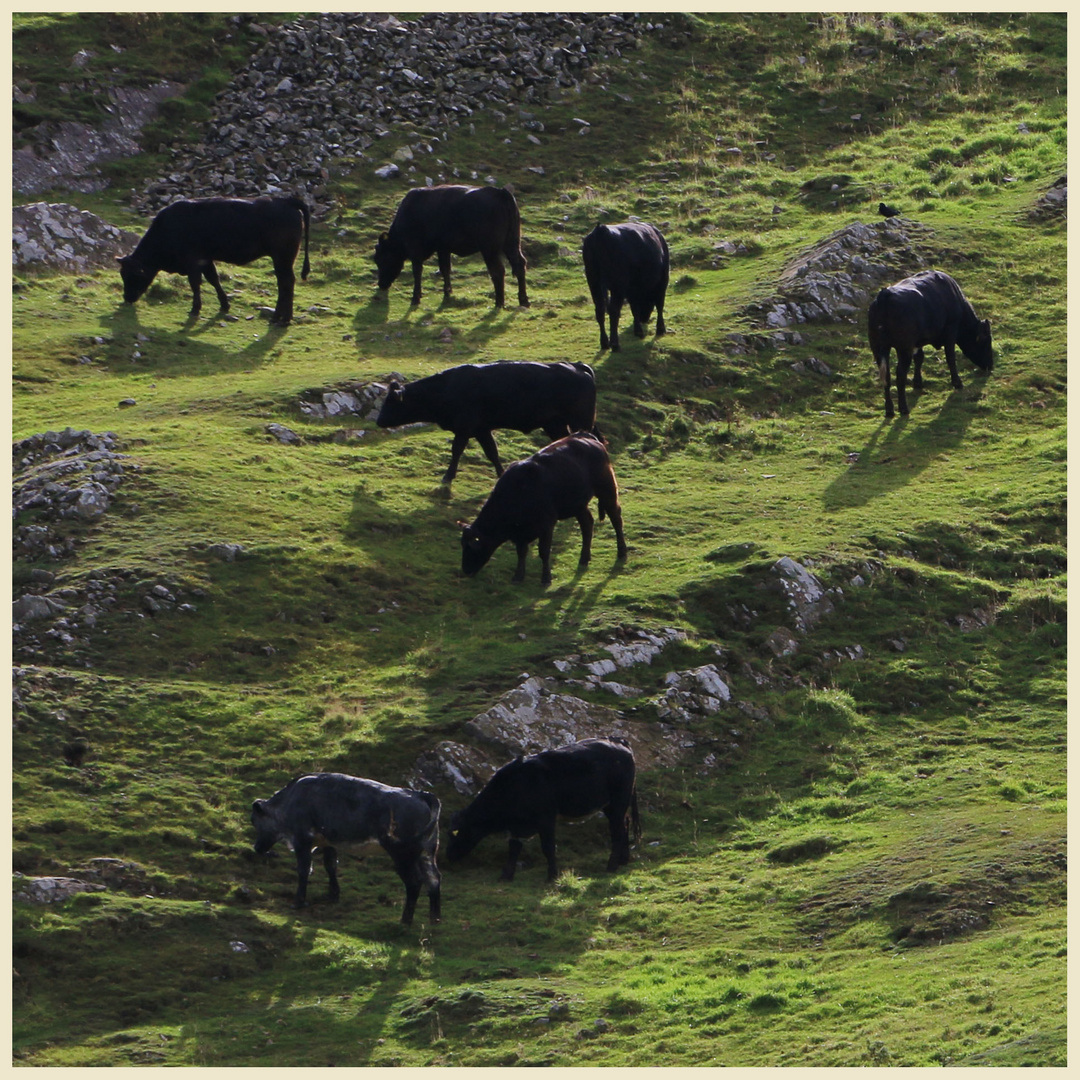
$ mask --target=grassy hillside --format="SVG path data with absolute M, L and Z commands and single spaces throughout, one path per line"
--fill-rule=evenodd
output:
M 41 568 L 81 596 L 97 580 L 117 581 L 115 603 L 89 632 L 15 643 L 20 698 L 13 735 L 14 871 L 63 875 L 103 856 L 126 863 L 115 887 L 50 906 L 14 905 L 14 1046 L 19 1065 L 1063 1065 L 1065 1061 L 1065 687 L 1066 229 L 1064 219 L 1030 217 L 1031 205 L 1066 170 L 1065 15 L 1036 15 L 722 16 L 686 20 L 688 41 L 646 35 L 638 52 L 543 112 L 542 147 L 483 111 L 440 152 L 447 164 L 513 184 L 522 210 L 531 308 L 495 311 L 482 259 L 454 261 L 455 298 L 444 304 L 433 263 L 415 310 L 404 279 L 376 303 L 371 250 L 408 184 L 376 180 L 368 168 L 334 177 L 337 211 L 312 230 L 312 275 L 297 288 L 297 320 L 284 331 L 251 316 L 275 294 L 269 262 L 219 269 L 238 321 L 204 315 L 189 327 L 187 281 L 163 275 L 136 307 L 122 306 L 119 275 L 15 276 L 13 303 L 13 439 L 69 426 L 120 435 L 129 465 L 110 512 L 98 524 L 60 523 L 76 554 L 60 561 L 15 559 L 16 596 Z M 450 738 L 527 672 L 554 676 L 553 659 L 593 654 L 615 629 L 679 627 L 687 639 L 626 679 L 659 696 L 665 673 L 717 661 L 755 717 L 729 706 L 694 734 L 735 748 L 711 769 L 698 757 L 638 774 L 645 834 L 627 871 L 607 876 L 601 825 L 560 828 L 561 877 L 547 886 L 536 841 L 514 883 L 496 882 L 505 849 L 494 837 L 443 874 L 443 922 L 398 926 L 402 887 L 382 853 L 341 859 L 342 901 L 329 906 L 318 866 L 309 910 L 292 911 L 292 858 L 253 855 L 248 807 L 303 771 L 339 770 L 399 784 L 421 751 Z M 314 420 L 299 411 L 304 391 L 500 358 L 590 362 L 621 491 L 631 557 L 618 567 L 610 525 L 598 524 L 591 568 L 578 574 L 576 527 L 558 527 L 550 588 L 532 557 L 524 585 L 512 585 L 513 550 L 502 548 L 477 579 L 461 579 L 457 521 L 471 519 L 492 487 L 492 469 L 473 444 L 450 491 L 440 487 L 450 436 L 434 429 L 386 432 L 360 420 Z M 802 344 L 775 344 L 747 315 L 797 255 L 852 221 L 874 222 L 880 199 L 902 208 L 927 263 L 953 274 L 994 332 L 997 365 L 988 377 L 961 358 L 964 390 L 951 390 L 943 355 L 931 353 L 909 417 L 886 422 L 861 316 L 850 322 L 799 325 Z M 660 226 L 673 251 L 666 338 L 635 340 L 624 317 L 623 351 L 602 354 L 580 263 L 580 238 L 595 225 L 634 214 Z M 766 644 L 787 613 L 767 584 L 780 557 L 796 558 L 843 596 L 793 655 L 778 658 Z M 16 31 L 17 75 L 48 81 L 50 58 L 28 47 L 41 15 Z M 107 47 L 116 28 L 89 16 L 54 16 L 84 48 Z M 118 192 L 71 200 L 129 228 L 134 218 Z M 541 434 L 498 433 L 504 460 L 525 456 L 543 443 Z M 594 691 L 582 695 L 653 723 L 656 706 Z M 150 612 L 143 599 L 158 584 L 195 609 Z M 183 70 L 196 16 L 176 16 L 175 65 Z M 156 176 L 150 155 L 124 165 L 126 184 Z M 244 545 L 233 563 L 208 554 L 216 542 Z M 283 446 L 265 428 L 288 425 L 304 442 Z M 466 800 L 444 789 L 444 819 Z

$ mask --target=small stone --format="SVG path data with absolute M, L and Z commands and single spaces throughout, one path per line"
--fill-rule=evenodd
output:
M 127 408 L 135 406 L 137 403 L 136 399 L 132 398 L 121 399 L 118 403 L 118 408 Z

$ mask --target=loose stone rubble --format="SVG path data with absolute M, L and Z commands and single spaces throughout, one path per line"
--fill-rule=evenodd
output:
M 403 22 L 392 16 L 369 13 L 326 13 L 265 29 L 266 43 L 218 97 L 202 143 L 177 155 L 169 174 L 150 184 L 135 205 L 153 212 L 179 196 L 219 194 L 244 196 L 283 193 L 306 195 L 320 216 L 331 207 L 328 182 L 334 171 L 368 163 L 379 176 L 425 182 L 425 174 L 452 179 L 462 173 L 446 163 L 448 141 L 480 109 L 522 131 L 522 168 L 541 168 L 531 156 L 549 135 L 534 110 L 558 92 L 572 90 L 585 79 L 599 80 L 592 69 L 604 60 L 617 60 L 635 50 L 643 33 L 678 34 L 675 15 L 656 23 L 634 15 L 587 13 L 431 13 Z

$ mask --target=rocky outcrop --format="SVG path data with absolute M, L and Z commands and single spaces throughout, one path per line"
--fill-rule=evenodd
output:
M 731 678 L 714 664 L 652 676 L 653 691 L 612 684 L 592 670 L 596 662 L 578 654 L 553 661 L 556 677 L 523 674 L 521 683 L 498 698 L 494 704 L 463 725 L 462 734 L 473 742 L 444 741 L 420 755 L 404 782 L 410 787 L 451 787 L 462 795 L 476 795 L 496 769 L 513 758 L 589 738 L 617 736 L 628 741 L 641 770 L 690 765 L 708 771 L 737 756 L 755 724 L 768 723 L 768 712 L 753 704 L 741 709 L 736 729 L 720 714 L 727 705 L 738 705 L 730 688 Z M 601 648 L 612 657 L 600 663 L 623 667 L 650 666 L 666 647 L 685 640 L 685 634 L 671 627 L 656 631 L 621 628 Z M 655 696 L 628 712 L 581 698 L 570 691 L 576 687 L 625 697 L 630 689 L 635 697 Z
M 602 60 L 617 60 L 635 49 L 642 34 L 664 31 L 664 24 L 620 14 L 480 13 L 425 13 L 405 22 L 391 16 L 368 13 L 324 13 L 266 29 L 266 43 L 219 96 L 201 144 L 178 155 L 169 173 L 148 186 L 136 204 L 153 212 L 179 196 L 222 194 L 246 196 L 284 192 L 305 195 L 321 214 L 330 207 L 328 182 L 337 171 L 396 166 L 378 175 L 411 177 L 413 181 L 462 175 L 445 161 L 452 132 L 469 125 L 476 110 L 519 128 L 523 153 L 536 151 L 545 138 L 545 123 L 532 111 L 561 90 L 574 89 Z M 526 157 L 521 167 L 542 168 Z
M 116 257 L 129 253 L 141 239 L 138 234 L 111 225 L 95 215 L 69 204 L 40 202 L 13 207 L 13 266 L 16 271 L 27 269 L 56 269 L 66 273 L 83 274 L 94 269 L 114 266 Z
M 1053 185 L 1036 200 L 1029 213 L 1030 217 L 1036 220 L 1058 218 L 1067 216 L 1067 175 L 1057 179 Z
M 815 323 L 857 322 L 878 290 L 927 266 L 925 244 L 933 232 L 928 227 L 904 218 L 891 218 L 869 224 L 856 222 L 835 232 L 800 255 L 787 266 L 779 278 L 776 294 L 766 300 L 749 305 L 744 312 L 778 340 L 791 340 L 793 327 Z M 795 331 L 793 343 L 801 343 L 802 337 Z
M 394 372 L 379 381 L 367 383 L 352 381 L 343 382 L 330 387 L 315 388 L 303 391 L 300 396 L 299 411 L 306 416 L 321 419 L 343 416 L 355 416 L 374 421 L 380 410 L 391 380 L 406 383 L 405 375 Z
M 25 877 L 17 873 L 14 894 L 14 900 L 37 904 L 50 904 L 64 901 L 79 893 L 104 891 L 107 886 L 69 877 L 59 876 Z
M 119 438 L 112 432 L 98 434 L 68 427 L 61 432 L 48 432 L 30 436 L 13 444 L 13 480 L 12 495 L 13 517 L 33 510 L 34 522 L 16 526 L 14 532 L 14 554 L 27 559 L 61 558 L 72 553 L 69 541 L 61 538 L 47 523 L 70 519 L 91 523 L 99 520 L 108 510 L 115 492 L 122 482 L 127 468 L 138 468 L 124 463 L 126 455 L 119 453 Z
M 98 128 L 71 121 L 43 124 L 25 133 L 32 145 L 18 148 L 13 153 L 12 171 L 13 187 L 18 192 L 31 195 L 56 189 L 93 192 L 109 187 L 99 168 L 101 163 L 131 156 L 141 151 L 138 139 L 143 127 L 156 114 L 161 102 L 182 93 L 185 88 L 182 84 L 163 80 L 147 88 L 111 87 L 107 90 L 109 118 Z

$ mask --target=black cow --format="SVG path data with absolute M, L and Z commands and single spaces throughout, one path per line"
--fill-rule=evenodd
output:
M 201 308 L 200 282 L 203 275 L 215 290 L 223 313 L 229 311 L 230 301 L 221 286 L 214 261 L 245 265 L 265 255 L 272 259 L 278 286 L 277 302 L 271 322 L 283 326 L 292 320 L 295 277 L 293 266 L 302 238 L 305 254 L 301 277 L 306 280 L 310 269 L 308 247 L 310 216 L 308 206 L 298 197 L 246 199 L 216 198 L 176 201 L 159 212 L 133 252 L 119 259 L 125 302 L 132 304 L 146 291 L 159 271 L 187 275 L 194 296 L 189 318 L 196 317 Z
M 605 326 L 605 314 L 610 319 L 610 349 L 619 351 L 618 326 L 623 303 L 628 300 L 633 317 L 633 331 L 639 339 L 645 336 L 645 325 L 655 307 L 657 314 L 656 337 L 666 333 L 663 311 L 670 267 L 669 250 L 663 235 L 652 225 L 642 222 L 630 222 L 611 226 L 599 224 L 583 239 L 582 251 L 586 276 L 600 329 L 600 349 L 608 349 L 609 341 Z
M 406 385 L 393 381 L 376 422 L 381 427 L 395 427 L 414 422 L 430 422 L 454 433 L 450 464 L 442 480 L 448 485 L 456 475 L 462 452 L 471 438 L 476 438 L 500 477 L 504 471 L 492 433 L 495 428 L 528 432 L 541 427 L 551 441 L 578 430 L 594 428 L 596 393 L 593 369 L 584 363 L 513 361 L 501 361 L 492 363 L 459 365 Z
M 900 414 L 909 413 L 905 391 L 906 379 L 913 353 L 915 362 L 913 388 L 922 389 L 923 346 L 944 347 L 953 388 L 962 389 L 963 384 L 957 372 L 955 346 L 959 345 L 965 356 L 981 369 L 989 372 L 993 366 L 990 320 L 979 320 L 956 281 L 944 272 L 933 270 L 916 274 L 880 291 L 869 307 L 868 326 L 869 341 L 884 389 L 886 418 L 894 417 L 889 368 L 889 351 L 895 347 L 897 356 L 896 379 Z
M 509 856 L 500 878 L 512 881 L 524 840 L 538 834 L 548 865 L 548 881 L 556 878 L 555 818 L 580 818 L 602 810 L 609 822 L 612 851 L 607 866 L 609 873 L 630 861 L 630 838 L 627 815 L 631 816 L 634 839 L 642 837 L 635 788 L 635 760 L 629 745 L 620 739 L 588 739 L 509 762 L 497 771 L 472 803 L 452 816 L 447 856 L 453 862 L 469 854 L 484 837 L 503 830 L 509 834 Z
M 503 308 L 505 272 L 501 256 L 505 255 L 518 282 L 519 305 L 529 307 L 525 282 L 527 264 L 520 247 L 520 215 L 514 196 L 505 189 L 459 185 L 440 185 L 410 190 L 402 199 L 389 230 L 381 234 L 373 256 L 378 270 L 378 288 L 385 293 L 401 273 L 406 260 L 411 261 L 414 279 L 412 305 L 420 303 L 423 262 L 436 252 L 445 298 L 451 295 L 451 255 L 467 256 L 482 253 L 494 286 L 496 308 Z
M 462 524 L 462 573 L 475 576 L 501 544 L 510 540 L 516 545 L 518 560 L 513 581 L 524 581 L 526 555 L 531 542 L 536 539 L 542 564 L 542 584 L 551 583 L 550 556 L 555 522 L 574 516 L 581 527 L 582 545 L 579 566 L 584 569 L 590 561 L 593 520 L 588 503 L 596 496 L 601 522 L 607 513 L 616 532 L 618 559 L 625 559 L 627 555 L 617 483 L 604 442 L 592 433 L 581 431 L 552 443 L 526 459 L 511 463 L 499 479 L 472 525 Z
M 432 921 L 440 919 L 440 876 L 436 863 L 439 840 L 440 802 L 433 794 L 388 786 L 375 781 L 337 773 L 302 775 L 268 799 L 253 802 L 251 820 L 256 831 L 255 852 L 267 853 L 279 839 L 286 839 L 296 854 L 298 880 L 295 907 L 304 907 L 313 851 L 322 847 L 324 864 L 330 880 L 329 900 L 337 901 L 340 892 L 336 872 L 336 844 L 360 844 L 377 841 L 392 858 L 395 869 L 405 885 L 406 899 L 401 922 L 410 925 L 421 888 L 426 883 Z

